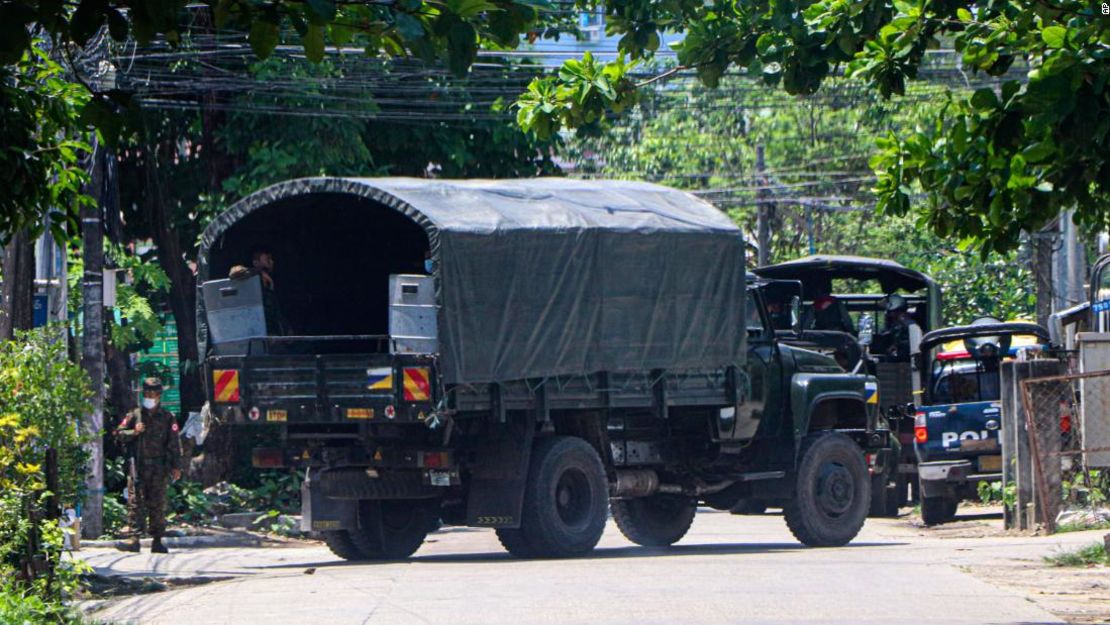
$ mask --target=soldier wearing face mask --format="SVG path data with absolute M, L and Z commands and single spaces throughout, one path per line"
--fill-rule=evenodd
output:
M 142 407 L 132 411 L 124 417 L 115 432 L 115 437 L 127 450 L 126 469 L 128 473 L 128 517 L 131 535 L 116 546 L 121 550 L 136 552 L 140 550 L 140 536 L 145 526 L 153 540 L 151 553 L 168 553 L 162 542 L 165 530 L 165 513 L 166 493 L 170 478 L 177 480 L 181 477 L 182 449 L 174 414 L 161 407 L 162 383 L 156 378 L 147 378 L 143 383 Z

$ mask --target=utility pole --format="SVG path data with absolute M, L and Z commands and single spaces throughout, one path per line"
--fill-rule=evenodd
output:
M 757 212 L 757 239 L 758 247 L 757 266 L 765 266 L 771 263 L 771 221 L 773 217 L 773 206 L 769 203 L 770 194 L 767 188 L 767 179 L 765 175 L 765 166 L 764 147 L 761 143 L 756 146 L 756 178 L 757 190 L 756 194 Z
M 81 219 L 84 271 L 82 283 L 83 315 L 82 365 L 92 384 L 91 413 L 86 417 L 83 430 L 89 438 L 86 448 L 89 457 L 86 477 L 86 498 L 82 513 L 83 534 L 87 538 L 98 538 L 103 532 L 104 463 L 103 450 L 104 394 L 105 364 L 104 359 L 103 273 L 104 261 L 102 212 L 107 200 L 106 162 L 108 157 L 106 150 L 94 138 L 93 145 L 90 189 L 97 202 L 81 207 Z
M 1052 259 L 1053 255 L 1053 244 L 1055 225 L 1029 235 L 1032 249 L 1032 271 L 1034 278 L 1036 303 L 1035 307 L 1037 323 L 1046 327 L 1053 310 L 1053 296 L 1054 288 Z
M 33 307 L 33 284 L 35 268 L 34 248 L 35 240 L 25 228 L 13 233 L 6 246 L 0 249 L 0 272 L 3 276 L 0 286 L 0 340 L 11 339 L 17 330 L 27 330 L 32 327 Z
M 1085 300 L 1084 284 L 1087 271 L 1084 246 L 1080 240 L 1074 221 L 1074 208 L 1064 212 L 1059 218 L 1059 244 L 1054 246 L 1054 259 L 1056 288 L 1054 300 L 1055 310 L 1064 310 Z
M 812 255 L 816 254 L 815 235 L 815 227 L 814 208 L 813 203 L 808 201 L 804 203 L 808 246 L 808 254 L 812 256 Z

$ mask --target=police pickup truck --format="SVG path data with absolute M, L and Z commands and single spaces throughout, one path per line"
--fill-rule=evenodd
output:
M 1018 356 L 1021 351 L 1041 351 L 1048 342 L 1047 330 L 1036 324 L 1020 322 L 1003 323 L 987 318 L 969 325 L 946 328 L 927 333 L 922 339 L 921 352 L 929 366 L 922 368 L 924 395 L 923 402 L 916 408 L 914 428 L 914 447 L 918 460 L 922 520 L 927 525 L 945 523 L 955 516 L 960 501 L 975 497 L 980 483 L 1000 482 L 1002 477 L 1001 450 L 999 435 L 1001 427 L 1001 381 L 1000 364 L 1005 359 Z

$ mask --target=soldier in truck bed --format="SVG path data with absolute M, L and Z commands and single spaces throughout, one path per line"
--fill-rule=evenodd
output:
M 161 407 L 162 383 L 156 378 L 147 378 L 143 383 L 142 407 L 131 411 L 123 419 L 114 433 L 116 438 L 127 450 L 129 538 L 116 546 L 121 550 L 136 552 L 140 550 L 140 535 L 145 525 L 153 539 L 151 553 L 168 553 L 162 541 L 165 530 L 165 514 L 166 492 L 170 478 L 180 479 L 183 454 L 176 421 L 173 414 Z
M 241 265 L 232 266 L 228 277 L 233 280 L 246 279 L 258 275 L 262 284 L 262 294 L 267 333 L 270 336 L 286 336 L 292 334 L 289 325 L 278 304 L 272 274 L 274 266 L 273 254 L 267 248 L 261 247 L 251 253 L 251 268 Z

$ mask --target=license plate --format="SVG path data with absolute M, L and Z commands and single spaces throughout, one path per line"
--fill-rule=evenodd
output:
M 432 486 L 440 486 L 445 487 L 451 485 L 451 476 L 449 471 L 442 471 L 430 470 L 428 473 L 429 481 Z
M 269 422 L 287 422 L 287 410 L 272 409 L 266 411 L 266 420 Z
M 983 472 L 999 472 L 1002 468 L 1002 460 L 1000 455 L 992 455 L 990 456 L 981 456 L 979 459 L 979 469 Z
M 375 412 L 373 408 L 348 408 L 346 411 L 346 415 L 348 419 L 360 419 L 367 420 L 375 418 Z
M 960 442 L 959 451 L 994 451 L 999 449 L 998 440 L 991 438 L 981 440 L 973 440 L 975 439 L 964 440 Z

